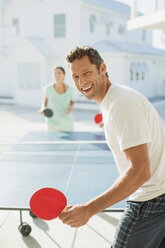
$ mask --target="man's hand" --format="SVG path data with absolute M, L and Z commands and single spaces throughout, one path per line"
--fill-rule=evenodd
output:
M 82 204 L 80 205 L 70 206 L 66 207 L 66 212 L 62 212 L 59 216 L 59 219 L 62 220 L 63 223 L 76 228 L 85 225 L 89 220 L 91 216 L 90 216 L 88 208 L 86 205 L 82 205 Z

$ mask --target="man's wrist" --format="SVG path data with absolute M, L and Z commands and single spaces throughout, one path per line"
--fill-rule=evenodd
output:
M 89 202 L 85 204 L 85 206 L 87 210 L 89 217 L 90 218 L 96 214 L 97 214 L 96 207 L 95 208 L 95 204 L 92 200 L 92 202 Z

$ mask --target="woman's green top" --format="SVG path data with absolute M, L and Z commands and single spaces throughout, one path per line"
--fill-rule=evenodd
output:
M 48 124 L 53 125 L 58 129 L 56 130 L 72 131 L 73 129 L 73 120 L 72 113 L 66 114 L 67 110 L 70 106 L 71 101 L 74 101 L 73 90 L 70 86 L 64 94 L 61 94 L 57 93 L 54 87 L 54 84 L 50 84 L 45 87 L 45 95 L 48 99 L 47 109 L 48 108 L 50 108 L 53 112 L 53 116 L 49 118 L 46 118 L 47 125 Z

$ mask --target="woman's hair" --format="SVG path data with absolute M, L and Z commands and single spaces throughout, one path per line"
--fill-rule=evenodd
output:
M 99 72 L 100 66 L 103 62 L 104 62 L 102 58 L 98 52 L 98 51 L 93 48 L 89 46 L 77 46 L 73 48 L 66 57 L 66 60 L 68 63 L 72 63 L 74 60 L 79 59 L 80 59 L 85 56 L 88 56 L 89 60 L 92 63 L 90 64 L 95 64 Z M 108 74 L 106 71 L 106 75 L 108 78 Z
M 63 67 L 57 66 L 54 70 L 54 72 L 57 68 L 58 69 L 62 70 L 63 74 L 65 74 L 65 71 Z

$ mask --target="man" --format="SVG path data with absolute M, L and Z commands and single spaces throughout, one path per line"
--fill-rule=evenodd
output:
M 109 80 L 105 65 L 102 58 L 96 50 L 87 46 L 83 47 L 75 47 L 67 56 L 66 60 L 71 66 L 72 76 L 78 90 L 89 100 L 94 99 L 98 104 L 102 110 L 103 116 L 106 140 L 113 154 L 117 166 L 121 175 L 110 189 L 91 201 L 80 205 L 72 206 L 68 206 L 68 211 L 58 216 L 62 221 L 72 227 L 79 227 L 87 223 L 91 217 L 106 208 L 111 206 L 124 199 L 129 197 L 126 208 L 117 228 L 112 248 L 161 248 L 165 247 L 165 132 L 159 116 L 149 101 L 141 94 L 127 87 L 113 84 Z

